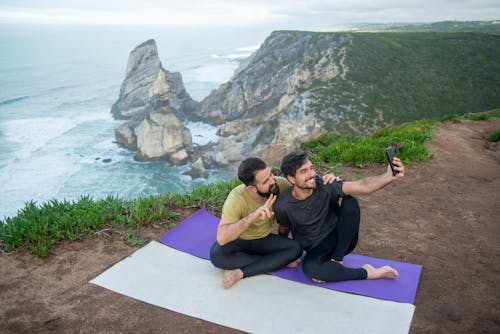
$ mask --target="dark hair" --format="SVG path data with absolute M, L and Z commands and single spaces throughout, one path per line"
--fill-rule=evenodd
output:
M 247 186 L 255 184 L 255 176 L 256 172 L 267 168 L 267 164 L 261 159 L 256 157 L 251 157 L 242 161 L 238 168 L 238 178 Z
M 309 160 L 309 157 L 307 153 L 303 152 L 294 152 L 285 156 L 282 160 L 280 168 L 285 177 L 289 176 L 295 176 L 296 171 Z

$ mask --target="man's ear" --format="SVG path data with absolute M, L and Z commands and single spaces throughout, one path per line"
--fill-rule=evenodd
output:
M 291 175 L 289 175 L 288 174 L 287 179 L 293 186 L 295 183 L 295 177 Z

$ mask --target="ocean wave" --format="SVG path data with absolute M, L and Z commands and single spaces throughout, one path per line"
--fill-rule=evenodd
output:
M 253 46 L 248 46 L 244 47 L 236 48 L 237 51 L 246 52 L 253 52 L 257 50 L 260 46 L 261 45 L 251 45 Z
M 21 146 L 16 155 L 23 158 L 31 155 L 31 153 L 42 147 L 52 139 L 60 136 L 78 124 L 75 121 L 67 118 L 59 118 L 53 117 L 39 118 L 21 119 L 13 120 L 5 122 L 0 125 L 3 129 L 3 133 L 8 141 L 15 143 Z
M 21 96 L 19 97 L 13 98 L 1 101 L 0 100 L 0 105 L 7 105 L 15 103 L 30 98 L 30 96 Z
M 74 84 L 70 85 L 63 85 L 49 88 L 44 91 L 44 93 L 52 93 L 66 90 L 75 88 L 82 87 L 82 84 Z
M 214 59 L 226 59 L 232 61 L 239 61 L 248 57 L 252 54 L 250 53 L 236 53 L 234 54 L 221 55 L 213 54 L 210 56 Z
M 217 85 L 229 80 L 237 66 L 237 64 L 233 62 L 227 62 L 225 63 L 213 64 L 199 67 L 191 70 L 183 74 L 187 86 L 188 86 L 187 81 L 205 82 L 211 82 L 216 83 L 214 89 Z
M 200 122 L 186 122 L 184 125 L 191 131 L 193 144 L 196 146 L 198 145 L 202 146 L 207 144 L 211 142 L 215 142 L 220 138 L 217 134 L 218 128 L 206 123 Z

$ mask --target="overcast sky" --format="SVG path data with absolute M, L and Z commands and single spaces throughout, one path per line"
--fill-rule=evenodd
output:
M 210 26 L 250 26 L 257 25 L 270 26 L 282 29 L 288 28 L 301 29 L 327 29 L 352 23 L 434 22 L 448 20 L 500 20 L 500 0 L 334 0 L 306 0 L 302 1 L 284 0 L 112 0 L 0 0 L 0 23 L 49 23 L 72 24 L 132 24 L 141 25 L 148 24 L 181 26 L 185 25 Z

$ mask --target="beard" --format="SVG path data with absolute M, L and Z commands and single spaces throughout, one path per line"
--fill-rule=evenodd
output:
M 275 184 L 271 187 L 270 187 L 269 191 L 264 193 L 265 192 L 260 192 L 257 188 L 257 192 L 260 197 L 264 198 L 268 198 L 272 195 L 271 194 L 278 196 L 280 192 L 280 190 L 277 184 Z
M 314 177 L 307 179 L 304 183 L 300 184 L 295 183 L 294 186 L 300 189 L 304 190 L 308 190 L 315 189 L 317 185 L 317 181 L 316 180 L 317 176 L 314 176 Z M 311 181 L 309 180 L 315 180 L 314 185 L 308 185 L 307 182 Z

